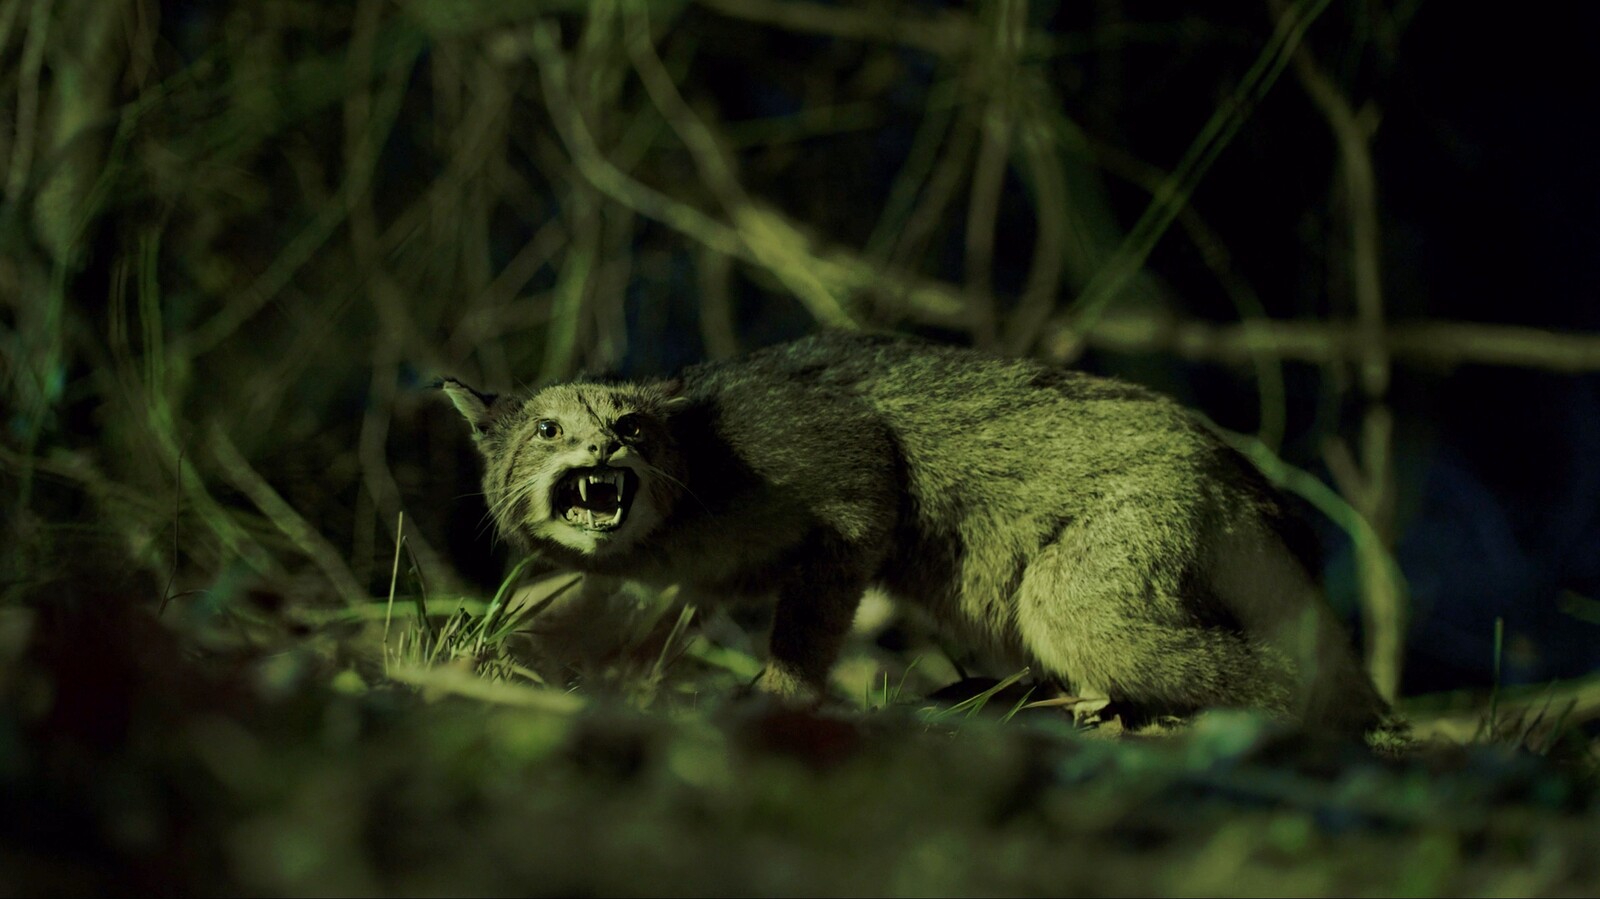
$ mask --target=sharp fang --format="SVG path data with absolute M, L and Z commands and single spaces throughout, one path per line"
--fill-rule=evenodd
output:
M 582 501 L 586 503 L 588 499 L 587 495 L 588 479 L 580 477 L 578 484 L 578 489 Z
M 588 527 L 593 528 L 595 527 L 595 518 L 593 510 L 587 509 L 585 511 Z

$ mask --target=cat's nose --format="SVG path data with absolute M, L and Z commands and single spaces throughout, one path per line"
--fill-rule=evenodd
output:
M 620 445 L 619 441 L 609 440 L 597 440 L 589 444 L 588 451 L 599 460 L 604 460 L 608 459 L 616 452 Z

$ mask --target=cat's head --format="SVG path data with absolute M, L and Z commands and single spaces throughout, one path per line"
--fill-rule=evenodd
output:
M 484 493 L 493 519 L 503 537 L 529 550 L 552 543 L 586 556 L 600 556 L 629 549 L 660 525 L 682 493 L 682 464 L 668 419 L 688 402 L 678 394 L 678 382 L 616 383 L 580 381 L 549 386 L 523 398 L 486 395 L 449 378 L 440 384 L 473 428 L 475 442 L 485 458 Z

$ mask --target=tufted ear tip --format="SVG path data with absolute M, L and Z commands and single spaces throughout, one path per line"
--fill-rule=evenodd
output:
M 436 386 L 445 392 L 457 410 L 467 419 L 473 430 L 474 436 L 482 436 L 493 423 L 503 405 L 498 395 L 482 393 L 456 379 L 447 377 L 439 379 Z

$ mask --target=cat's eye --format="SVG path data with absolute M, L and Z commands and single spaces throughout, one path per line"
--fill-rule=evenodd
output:
M 555 420 L 545 419 L 537 422 L 535 428 L 539 437 L 546 440 L 554 440 L 561 436 L 562 430 L 560 425 Z
M 620 438 L 629 439 L 637 437 L 641 432 L 641 426 L 638 416 L 629 414 L 617 419 L 612 428 L 613 432 Z

